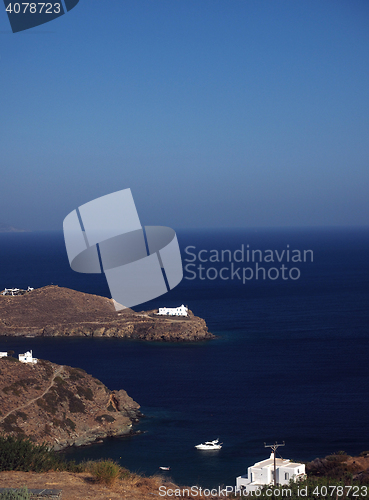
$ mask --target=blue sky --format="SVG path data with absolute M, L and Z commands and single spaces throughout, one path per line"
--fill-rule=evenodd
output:
M 365 0 L 142 0 L 112 1 L 83 0 L 65 16 L 33 29 L 13 34 L 4 9 L 0 14 L 0 85 L 2 96 L 0 107 L 0 149 L 1 153 L 0 218 L 3 222 L 35 230 L 61 229 L 64 217 L 76 207 L 95 198 L 130 186 L 142 223 L 175 227 L 217 227 L 343 225 L 368 225 L 369 151 L 369 3 Z

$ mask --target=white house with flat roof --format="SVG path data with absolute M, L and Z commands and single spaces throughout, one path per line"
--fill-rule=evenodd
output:
M 22 295 L 26 293 L 34 290 L 34 288 L 28 286 L 27 290 L 15 288 L 11 288 L 9 289 L 5 288 L 4 291 L 1 292 L 2 295 L 9 295 L 13 296 L 18 295 Z
M 168 307 L 159 308 L 159 313 L 158 311 L 157 315 L 166 315 L 175 316 L 173 315 L 180 316 L 187 316 L 188 314 L 188 308 L 186 307 L 182 304 L 180 307 L 174 308 L 166 308 Z
M 0 352 L 0 358 L 5 357 L 7 357 L 7 352 Z
M 236 477 L 236 490 L 246 490 L 246 492 L 252 492 L 261 488 L 266 485 L 274 484 L 274 454 L 272 451 L 270 458 L 256 463 L 252 466 L 248 468 L 248 474 Z M 292 462 L 288 459 L 276 458 L 276 483 L 279 485 L 288 485 L 291 480 L 295 482 L 305 478 L 305 464 Z
M 19 354 L 19 356 L 18 357 L 20 362 L 26 363 L 37 364 L 38 360 L 37 358 L 33 358 L 32 351 L 31 349 L 31 351 L 27 351 L 27 352 L 23 354 Z

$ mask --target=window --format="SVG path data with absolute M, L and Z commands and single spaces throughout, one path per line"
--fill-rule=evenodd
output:
M 285 473 L 285 480 L 289 480 L 289 473 Z

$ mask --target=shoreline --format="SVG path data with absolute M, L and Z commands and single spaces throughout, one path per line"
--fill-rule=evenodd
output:
M 53 285 L 37 289 L 22 295 L 8 296 L 0 295 L 0 336 L 13 337 L 108 337 L 132 339 L 147 341 L 180 342 L 208 340 L 216 338 L 213 334 L 209 332 L 205 321 L 188 310 L 188 316 L 157 316 L 157 310 L 136 312 L 128 308 L 117 312 L 111 299 L 65 288 Z
M 74 445 L 78 447 L 94 443 L 99 440 L 109 437 L 130 435 L 133 427 L 141 418 L 140 405 L 129 396 L 125 390 L 110 390 L 99 380 L 82 369 L 54 363 L 39 359 L 34 363 L 24 363 L 13 357 L 0 357 L 0 396 L 1 400 L 0 427 L 3 434 L 28 437 L 39 444 L 43 442 L 57 451 L 64 450 Z

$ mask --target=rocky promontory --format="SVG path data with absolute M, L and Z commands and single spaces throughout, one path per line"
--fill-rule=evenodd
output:
M 0 433 L 29 437 L 39 444 L 46 442 L 57 451 L 73 445 L 84 445 L 109 436 L 118 436 L 132 433 L 132 424 L 140 417 L 139 406 L 124 390 L 111 391 L 101 382 L 81 369 L 59 365 L 39 359 L 37 364 L 23 363 L 12 357 L 2 357 L 0 361 Z
M 203 318 L 196 317 L 190 310 L 187 317 L 181 316 L 156 316 L 157 310 L 136 312 L 128 308 L 117 312 L 112 299 L 56 286 L 46 286 L 21 295 L 12 296 L 6 295 L 0 295 L 0 336 L 60 336 L 115 337 L 153 341 L 197 341 L 215 338 L 209 331 Z

